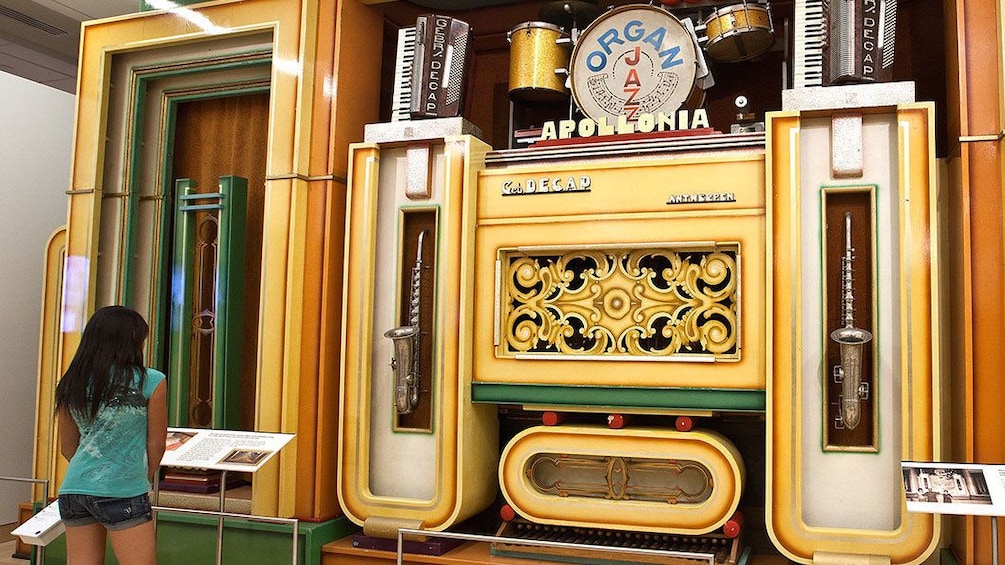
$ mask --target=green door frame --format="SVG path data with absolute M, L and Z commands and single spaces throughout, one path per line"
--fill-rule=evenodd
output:
M 234 176 L 224 176 L 219 178 L 219 191 L 214 193 L 196 193 L 194 181 L 179 178 L 176 183 L 174 244 L 173 249 L 170 325 L 169 380 L 169 424 L 176 427 L 193 427 L 190 423 L 191 349 L 190 345 L 193 332 L 193 294 L 196 278 L 194 257 L 198 226 L 196 220 L 197 213 L 216 211 L 218 215 L 217 246 L 213 295 L 213 364 L 211 404 L 212 408 L 211 427 L 215 429 L 236 429 L 239 423 L 240 373 L 241 369 L 240 356 L 242 344 L 245 247 L 243 237 L 246 230 L 247 202 L 247 179 Z

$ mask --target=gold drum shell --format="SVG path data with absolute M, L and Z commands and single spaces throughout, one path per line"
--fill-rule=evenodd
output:
M 773 45 L 774 41 L 768 9 L 761 6 L 742 4 L 721 8 L 712 13 L 705 21 L 707 42 L 705 49 L 710 58 L 725 62 L 736 62 L 751 59 L 766 52 Z
M 553 102 L 568 99 L 569 91 L 565 85 L 565 75 L 555 72 L 568 67 L 571 50 L 571 42 L 560 43 L 559 39 L 568 40 L 568 35 L 556 25 L 544 22 L 533 21 L 520 24 L 507 34 L 511 46 L 510 54 L 509 92 L 511 99 L 527 102 Z

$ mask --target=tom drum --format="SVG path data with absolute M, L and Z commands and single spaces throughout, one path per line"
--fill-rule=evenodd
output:
M 510 48 L 509 94 L 511 99 L 527 102 L 553 102 L 568 99 L 569 91 L 565 85 L 566 77 L 563 71 L 568 68 L 571 46 L 568 35 L 558 25 L 537 21 L 521 23 L 508 33 Z
M 705 49 L 710 58 L 724 62 L 736 62 L 751 59 L 766 52 L 774 43 L 774 37 L 769 9 L 764 6 L 744 3 L 716 9 L 705 21 L 707 42 Z

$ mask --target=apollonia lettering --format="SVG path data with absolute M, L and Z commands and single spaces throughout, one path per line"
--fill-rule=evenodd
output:
M 709 124 L 707 112 L 703 107 L 692 111 L 684 109 L 668 114 L 638 114 L 635 120 L 631 120 L 625 115 L 620 115 L 614 124 L 610 124 L 604 117 L 596 121 L 592 119 L 551 121 L 543 123 L 541 140 L 568 139 L 575 135 L 586 137 L 674 130 L 708 128 Z
M 520 181 L 507 180 L 503 182 L 501 194 L 505 196 L 571 192 L 589 192 L 592 184 L 592 178 L 588 176 L 577 177 L 530 178 Z

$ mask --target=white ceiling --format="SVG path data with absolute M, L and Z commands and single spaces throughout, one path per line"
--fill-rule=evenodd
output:
M 140 0 L 0 0 L 0 70 L 71 93 L 75 92 L 80 23 L 87 20 L 103 18 L 140 11 Z

